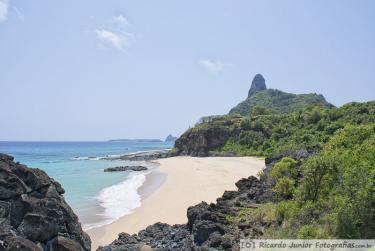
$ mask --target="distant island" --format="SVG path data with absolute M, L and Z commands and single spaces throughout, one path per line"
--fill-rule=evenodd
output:
M 166 137 L 165 142 L 175 142 L 177 138 L 178 137 L 173 136 L 170 134 Z
M 158 139 L 111 139 L 113 140 L 109 140 L 109 142 L 163 142 L 162 140 Z
M 169 134 L 165 139 L 164 141 L 160 139 L 112 139 L 108 141 L 110 142 L 175 142 L 177 138 L 178 137 L 172 136 L 174 135 Z

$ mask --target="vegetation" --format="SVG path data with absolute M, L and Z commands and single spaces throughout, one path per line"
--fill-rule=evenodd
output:
M 252 95 L 232 109 L 231 108 L 230 114 L 238 114 L 243 116 L 247 116 L 255 106 L 262 107 L 273 110 L 278 113 L 287 113 L 299 111 L 303 110 L 307 107 L 313 105 L 317 105 L 321 106 L 325 108 L 331 108 L 334 106 L 332 104 L 328 103 L 322 95 L 314 94 L 300 94 L 300 95 L 288 93 L 278 90 L 273 89 L 270 89 L 257 92 Z
M 235 216 L 229 215 L 225 216 L 228 223 L 232 224 L 237 225 L 241 222 L 246 221 L 250 223 L 255 222 L 269 223 L 273 223 L 276 222 L 277 218 L 277 208 L 275 204 L 270 203 L 266 203 L 261 205 L 257 208 L 253 208 L 241 207 L 239 208 L 237 213 Z
M 319 106 L 312 106 L 302 111 L 286 114 L 281 114 L 271 113 L 267 109 L 265 115 L 261 114 L 259 115 L 239 118 L 227 116 L 214 120 L 214 122 L 206 124 L 200 124 L 200 127 L 209 127 L 212 125 L 226 127 L 228 131 L 238 133 L 232 135 L 223 146 L 213 150 L 220 152 L 235 152 L 240 155 L 246 155 L 267 156 L 293 150 L 297 150 L 303 148 L 316 147 L 320 148 L 324 146 L 335 133 L 338 130 L 349 124 L 355 125 L 375 122 L 375 102 L 370 102 L 366 103 L 350 103 L 340 108 L 326 109 Z M 258 112 L 260 108 L 255 108 Z
M 280 177 L 275 187 L 286 177 L 292 180 L 292 184 L 300 184 L 295 186 L 291 197 L 279 203 L 277 210 L 278 220 L 280 224 L 271 231 L 273 237 L 306 238 L 326 238 L 330 237 L 341 238 L 375 238 L 375 122 L 367 125 L 349 125 L 339 131 L 324 147 L 320 153 L 308 159 L 302 166 L 300 170 L 301 178 L 290 178 L 286 176 Z

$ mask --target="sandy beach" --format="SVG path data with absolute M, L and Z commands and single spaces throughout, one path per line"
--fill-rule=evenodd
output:
M 181 224 L 187 222 L 186 212 L 188 207 L 199 203 L 202 201 L 211 202 L 215 202 L 217 198 L 221 196 L 225 190 L 236 190 L 235 184 L 238 180 L 252 175 L 256 176 L 264 167 L 264 160 L 252 157 L 210 157 L 206 158 L 186 157 L 174 157 L 155 161 L 161 165 L 146 176 L 146 181 L 139 191 L 142 197 L 142 205 L 131 214 L 127 215 L 112 223 L 101 227 L 88 230 L 87 232 L 90 236 L 92 241 L 92 250 L 95 250 L 98 246 L 108 244 L 118 237 L 119 232 L 126 232 L 132 234 L 137 232 L 156 222 L 162 222 L 170 224 Z

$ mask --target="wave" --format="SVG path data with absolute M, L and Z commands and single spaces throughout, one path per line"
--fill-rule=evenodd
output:
M 141 196 L 137 193 L 138 189 L 142 186 L 146 179 L 146 174 L 149 172 L 145 172 L 141 173 L 132 173 L 122 182 L 118 184 L 105 188 L 101 190 L 96 198 L 101 206 L 104 208 L 104 213 L 99 215 L 106 217 L 108 220 L 99 223 L 87 225 L 85 228 L 92 228 L 108 224 L 116 220 L 125 215 L 132 213 L 134 209 L 141 206 Z
M 103 158 L 101 157 L 97 157 L 91 156 L 93 157 L 76 157 L 70 158 L 73 160 L 99 160 Z

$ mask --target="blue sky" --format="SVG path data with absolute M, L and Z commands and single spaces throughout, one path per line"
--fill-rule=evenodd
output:
M 375 100 L 375 1 L 355 0 L 252 1 L 246 0 L 231 1 L 209 0 L 172 1 L 118 0 L 94 1 L 0 0 L 0 105 L 1 109 L 0 140 L 102 140 L 116 138 L 163 138 L 170 133 L 178 135 L 191 126 L 202 116 L 227 113 L 229 109 L 245 98 L 253 76 L 257 73 L 263 73 L 268 87 L 295 93 L 321 93 L 331 102 L 338 106 L 348 102 Z

